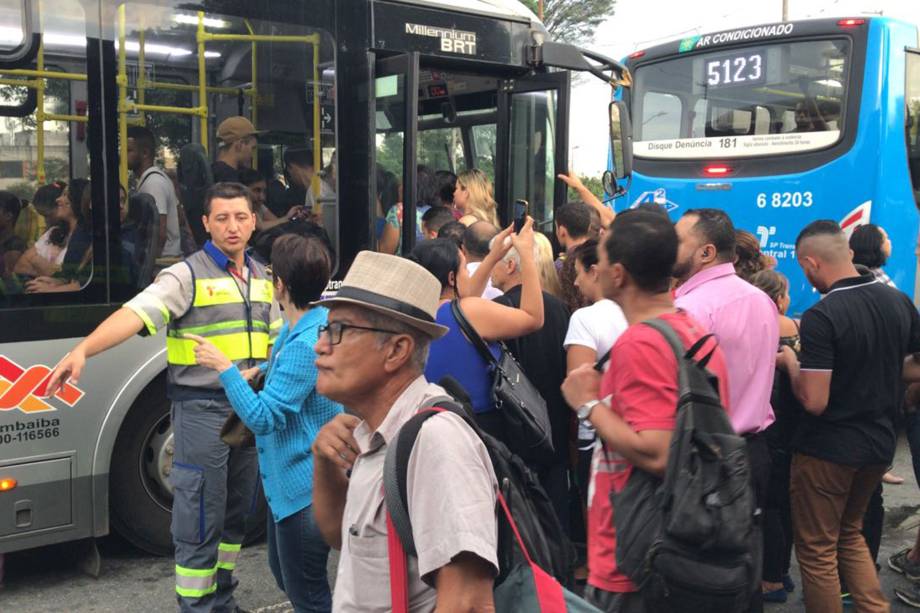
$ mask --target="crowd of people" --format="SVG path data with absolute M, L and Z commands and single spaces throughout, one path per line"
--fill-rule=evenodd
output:
M 750 233 L 735 227 L 725 211 L 703 208 L 686 211 L 675 223 L 655 204 L 615 214 L 573 176 L 560 176 L 581 198 L 557 209 L 551 238 L 535 231 L 533 222 L 501 228 L 489 178 L 477 169 L 454 174 L 419 166 L 415 247 L 404 251 L 400 181 L 378 168 L 377 250 L 360 252 L 334 296 L 324 295 L 335 259 L 322 232 L 297 230 L 314 181 L 313 153 L 294 149 L 284 157 L 285 185 L 247 167 L 258 134 L 243 117 L 222 123 L 213 185 L 202 198 L 201 229 L 208 238 L 198 250 L 170 176 L 155 164 L 155 140 L 145 127 L 129 131 L 129 166 L 155 206 L 160 274 L 61 361 L 48 388 L 79 378 L 87 359 L 136 335 L 167 331 L 168 388 L 175 434 L 173 532 L 176 549 L 176 597 L 181 611 L 236 611 L 234 571 L 259 478 L 268 504 L 268 563 L 296 611 L 393 611 L 392 525 L 384 490 L 387 459 L 401 429 L 419 410 L 448 397 L 462 404 L 474 424 L 449 413 L 426 421 L 407 457 L 406 492 L 413 544 L 406 568 L 408 610 L 489 610 L 500 562 L 499 482 L 483 436 L 515 448 L 518 436 L 495 392 L 495 363 L 510 354 L 545 403 L 552 452 L 520 456 L 549 502 L 566 539 L 579 546 L 563 582 L 603 612 L 656 612 L 637 583 L 619 567 L 614 498 L 635 474 L 665 475 L 678 403 L 678 361 L 664 336 L 642 322 L 659 319 L 673 329 L 688 350 L 701 351 L 733 431 L 743 438 L 756 518 L 751 536 L 759 563 L 745 611 L 761 611 L 765 602 L 784 602 L 797 587 L 789 568 L 795 551 L 807 611 L 840 611 L 846 594 L 861 612 L 889 611 L 876 571 L 883 512 L 881 483 L 891 465 L 904 406 L 911 449 L 920 455 L 920 421 L 912 417 L 920 400 L 920 341 L 920 315 L 882 270 L 892 246 L 881 227 L 863 225 L 848 239 L 834 221 L 816 221 L 803 228 L 795 244 L 798 263 L 822 299 L 795 320 L 789 316 L 789 284 Z M 20 275 L 26 291 L 65 291 L 86 281 L 80 276 L 92 257 L 89 182 L 42 186 L 28 206 L 0 192 L 0 240 L 3 280 Z M 920 581 L 920 532 L 917 545 L 890 558 L 889 566 Z M 341 551 L 333 593 L 325 571 L 330 547 Z M 898 596 L 920 608 L 920 591 L 906 590 Z M 230 440 L 234 419 L 252 436 Z M 123 219 L 131 219 L 124 190 Z
M 321 207 L 316 205 L 310 188 L 316 173 L 313 152 L 303 147 L 287 147 L 283 153 L 281 174 L 276 175 L 271 159 L 264 160 L 260 171 L 252 167 L 259 133 L 248 119 L 238 116 L 225 119 L 217 128 L 218 147 L 214 161 L 209 164 L 198 145 L 187 145 L 180 156 L 178 169 L 164 167 L 157 161 L 161 144 L 152 130 L 144 126 L 129 126 L 125 150 L 130 186 L 119 186 L 120 235 L 109 243 L 117 255 L 110 264 L 113 281 L 140 289 L 150 283 L 158 272 L 200 249 L 209 238 L 202 223 L 202 198 L 207 188 L 217 182 L 237 182 L 249 188 L 255 209 L 257 227 L 251 240 L 255 247 L 261 237 L 268 237 L 268 245 L 254 252 L 265 263 L 270 255 L 270 245 L 284 225 L 297 220 L 311 224 L 311 232 L 328 242 L 328 235 L 322 227 Z M 30 199 L 21 199 L 11 192 L 0 190 L 0 295 L 79 291 L 91 279 L 93 265 L 93 202 L 90 180 L 77 176 L 67 181 L 55 181 L 39 187 Z M 334 198 L 335 157 L 321 172 L 319 203 Z

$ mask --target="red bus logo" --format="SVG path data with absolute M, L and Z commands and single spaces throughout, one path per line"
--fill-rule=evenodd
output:
M 16 408 L 25 413 L 33 413 L 56 410 L 53 406 L 42 399 L 46 392 L 52 369 L 45 365 L 35 365 L 24 368 L 4 356 L 0 355 L 0 411 L 8 411 Z M 85 392 L 67 382 L 55 396 L 59 400 L 68 406 L 73 407 L 83 397 Z

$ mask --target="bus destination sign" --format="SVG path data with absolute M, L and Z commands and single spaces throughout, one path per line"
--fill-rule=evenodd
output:
M 751 27 L 704 35 L 698 35 L 681 40 L 678 51 L 682 53 L 723 44 L 746 41 L 753 41 L 791 35 L 795 26 L 793 22 Z

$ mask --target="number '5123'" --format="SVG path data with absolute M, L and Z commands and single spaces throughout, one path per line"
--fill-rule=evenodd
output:
M 759 193 L 756 198 L 756 203 L 758 208 L 766 208 L 768 205 L 773 208 L 807 208 L 812 206 L 813 202 L 813 194 L 809 191 L 803 192 L 789 192 Z

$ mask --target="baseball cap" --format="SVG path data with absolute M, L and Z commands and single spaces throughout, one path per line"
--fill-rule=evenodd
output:
M 264 133 L 264 131 L 257 131 L 254 126 L 247 118 L 240 116 L 233 116 L 224 120 L 219 124 L 216 135 L 219 140 L 225 143 L 232 143 L 247 137 Z

